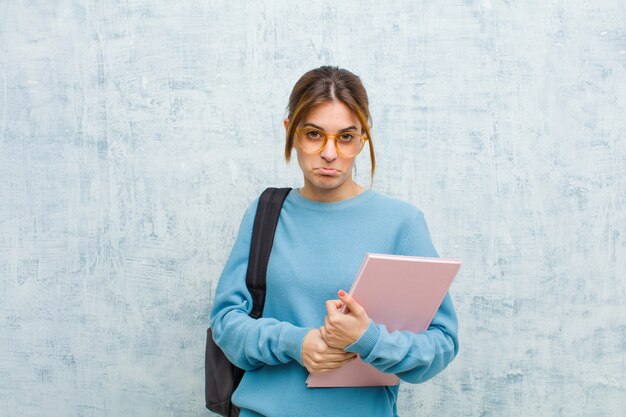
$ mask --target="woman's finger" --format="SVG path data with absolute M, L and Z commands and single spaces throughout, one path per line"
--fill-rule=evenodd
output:
M 327 300 L 325 303 L 326 308 L 328 315 L 340 314 L 339 310 L 342 304 L 343 303 L 339 300 Z
M 345 365 L 347 363 L 355 359 L 356 355 L 352 356 L 351 356 L 339 361 L 333 362 L 328 363 L 327 365 L 329 368 L 332 367 L 332 369 L 336 369 L 341 367 Z
M 342 354 L 332 354 L 327 356 L 326 359 L 329 362 L 342 362 L 350 359 L 357 355 L 350 353 L 344 353 Z
M 360 316 L 366 313 L 361 305 L 349 294 L 342 290 L 338 292 L 341 301 L 346 304 L 346 305 L 355 316 Z
M 330 321 L 330 317 L 327 315 L 324 320 L 324 325 L 326 332 L 327 335 L 330 335 L 329 329 L 332 329 L 332 325 Z

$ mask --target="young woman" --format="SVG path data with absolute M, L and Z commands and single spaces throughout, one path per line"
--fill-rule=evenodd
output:
M 450 296 L 446 295 L 428 330 L 417 334 L 406 331 L 387 332 L 385 326 L 375 324 L 359 304 L 344 291 L 350 287 L 367 252 L 437 257 L 422 211 L 411 204 L 361 186 L 354 181 L 352 174 L 355 159 L 367 142 L 370 153 L 372 180 L 375 167 L 367 94 L 359 78 L 343 68 L 324 66 L 305 73 L 295 85 L 289 99 L 288 114 L 284 121 L 286 132 L 285 158 L 288 162 L 294 149 L 304 176 L 304 185 L 298 189 L 292 189 L 285 201 L 279 218 L 267 271 L 267 291 L 263 316 L 256 320 L 248 317 L 253 303 L 245 282 L 252 230 L 258 199 L 254 200 L 245 213 L 234 245 L 219 280 L 210 320 L 215 340 L 233 363 L 246 371 L 231 401 L 241 408 L 241 416 L 397 416 L 398 387 L 308 388 L 305 381 L 309 373 L 326 372 L 341 366 L 356 356 L 384 372 L 396 374 L 403 382 L 421 383 L 441 372 L 458 353 L 457 320 Z M 350 314 L 337 314 L 342 303 L 349 307 Z

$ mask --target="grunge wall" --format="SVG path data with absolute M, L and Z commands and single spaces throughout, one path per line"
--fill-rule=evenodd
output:
M 246 207 L 266 185 L 300 187 L 303 179 L 296 160 L 287 166 L 283 159 L 283 119 L 290 89 L 303 72 L 323 64 L 340 65 L 361 76 L 370 96 L 378 164 L 373 188 L 409 201 L 424 210 L 439 255 L 462 259 L 463 265 L 451 291 L 460 321 L 460 354 L 445 372 L 423 385 L 401 387 L 399 410 L 401 416 L 618 416 L 626 406 L 626 314 L 626 8 L 622 0 L 574 1 L 448 1 L 444 2 L 282 1 L 4 1 L 0 1 L 0 416 L 204 416 L 203 391 L 204 338 L 215 288 Z M 369 187 L 367 152 L 358 156 L 357 182 Z

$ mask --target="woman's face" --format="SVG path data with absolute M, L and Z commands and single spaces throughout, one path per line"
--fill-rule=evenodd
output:
M 354 196 L 356 190 L 363 190 L 352 180 L 352 170 L 355 157 L 344 157 L 337 153 L 334 138 L 329 138 L 321 153 L 313 154 L 304 153 L 294 142 L 294 148 L 297 153 L 298 163 L 304 174 L 304 186 L 302 192 L 307 198 L 323 201 L 339 201 Z M 339 101 L 333 101 L 320 104 L 312 108 L 302 120 L 298 127 L 303 127 L 307 124 L 311 124 L 330 134 L 336 134 L 341 130 L 351 127 L 360 132 L 362 127 L 358 119 L 352 112 L 348 106 Z M 286 130 L 290 122 L 286 118 L 284 122 Z

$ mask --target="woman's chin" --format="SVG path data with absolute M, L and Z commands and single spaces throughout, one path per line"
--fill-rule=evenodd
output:
M 321 175 L 316 177 L 314 181 L 311 181 L 313 185 L 319 188 L 328 189 L 333 189 L 339 187 L 342 183 L 341 179 L 336 176 L 327 176 Z

